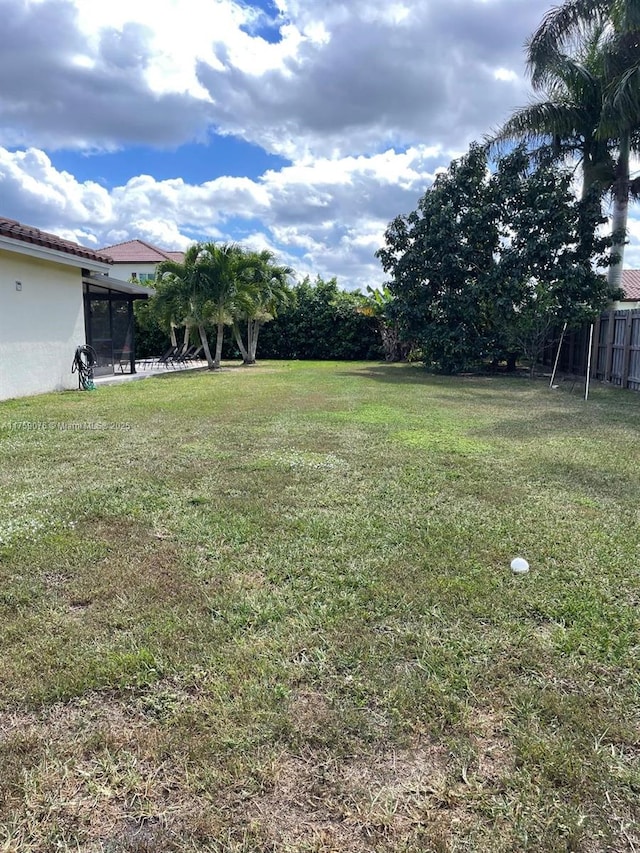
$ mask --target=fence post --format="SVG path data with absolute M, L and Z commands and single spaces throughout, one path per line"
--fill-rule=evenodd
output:
M 592 368 L 591 372 L 594 379 L 597 375 L 598 361 L 601 319 L 600 320 L 600 314 L 595 321 L 594 326 L 592 360 L 591 364 Z
M 584 400 L 588 401 L 590 383 L 591 367 L 591 358 L 593 346 L 594 324 L 592 323 L 589 329 L 589 339 L 587 349 L 587 360 L 585 384 L 585 391 Z

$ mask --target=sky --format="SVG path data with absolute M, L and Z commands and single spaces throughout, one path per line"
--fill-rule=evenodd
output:
M 187 0 L 0 0 L 0 214 L 96 249 L 138 237 L 166 249 L 183 249 L 195 240 L 238 242 L 249 248 L 267 248 L 302 276 L 336 277 L 345 289 L 380 287 L 385 278 L 375 255 L 390 219 L 413 210 L 437 173 L 531 99 L 522 46 L 552 4 L 549 0 Z M 633 207 L 625 266 L 640 267 L 640 212 Z

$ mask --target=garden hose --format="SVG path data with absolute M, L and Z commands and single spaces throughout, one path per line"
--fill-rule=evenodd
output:
M 77 346 L 72 366 L 72 373 L 78 372 L 79 390 L 97 390 L 94 381 L 93 370 L 97 362 L 97 357 L 95 351 L 91 346 Z

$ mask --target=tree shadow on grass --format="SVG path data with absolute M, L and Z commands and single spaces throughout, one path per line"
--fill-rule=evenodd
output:
M 381 363 L 358 369 L 338 371 L 336 376 L 367 379 L 396 385 L 407 384 L 436 387 L 449 386 L 484 394 L 490 393 L 497 398 L 503 397 L 505 387 L 516 392 L 529 392 L 534 387 L 528 377 L 520 374 L 516 375 L 471 373 L 448 375 L 432 373 L 420 366 L 404 363 L 385 364 Z M 497 383 L 502 383 L 501 390 L 488 393 L 486 389 Z

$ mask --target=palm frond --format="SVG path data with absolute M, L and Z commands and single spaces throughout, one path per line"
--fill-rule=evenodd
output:
M 572 53 L 577 55 L 587 39 L 593 38 L 594 31 L 602 33 L 611 0 L 566 0 L 561 6 L 554 7 L 546 14 L 537 30 L 526 43 L 527 55 L 527 66 L 535 89 L 545 88 L 549 72 L 562 54 Z
M 505 124 L 490 137 L 489 142 L 497 145 L 507 142 L 522 141 L 529 145 L 534 144 L 551 144 L 556 136 L 564 139 L 576 136 L 576 128 L 583 121 L 583 115 L 579 108 L 572 105 L 555 103 L 550 100 L 529 105 L 516 111 Z

